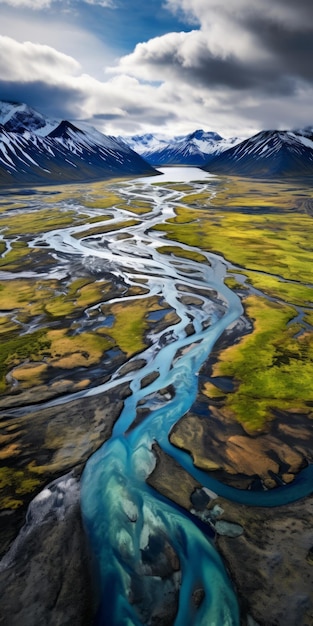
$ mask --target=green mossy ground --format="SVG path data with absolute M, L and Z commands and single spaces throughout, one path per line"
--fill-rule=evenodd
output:
M 236 384 L 234 392 L 229 392 L 221 402 L 221 392 L 211 384 L 207 389 L 207 394 L 210 398 L 219 399 L 229 417 L 240 421 L 248 431 L 252 432 L 263 428 L 277 410 L 310 413 L 313 400 L 313 346 L 312 333 L 291 321 L 297 316 L 296 305 L 305 309 L 304 321 L 313 326 L 313 274 L 312 263 L 313 241 L 313 222 L 309 211 L 302 209 L 311 203 L 312 190 L 286 184 L 224 179 L 224 183 L 214 183 L 214 195 L 210 189 L 184 196 L 180 201 L 186 207 L 178 206 L 175 211 L 176 215 L 165 224 L 156 225 L 156 230 L 165 232 L 165 238 L 219 253 L 239 267 L 234 273 L 243 277 L 242 284 L 230 272 L 226 280 L 229 287 L 244 293 L 251 284 L 275 302 L 257 296 L 246 299 L 245 306 L 248 317 L 253 321 L 253 332 L 227 350 L 222 352 L 214 371 L 214 376 L 230 376 Z
M 214 376 L 230 376 L 236 383 L 234 391 L 225 396 L 225 408 L 250 431 L 262 429 L 268 419 L 274 416 L 274 411 L 281 410 L 308 414 L 313 413 L 310 403 L 313 398 L 312 384 L 313 370 L 313 333 L 302 333 L 298 338 L 294 334 L 301 329 L 298 325 L 287 325 L 297 315 L 293 308 L 250 295 L 245 301 L 245 309 L 248 316 L 253 321 L 254 331 L 242 339 L 239 343 L 221 352 L 218 363 L 214 366 L 212 382 L 214 382 Z
M 206 257 L 198 252 L 190 250 L 186 250 L 177 246 L 161 246 L 156 249 L 163 254 L 171 254 L 171 255 L 187 259 L 193 260 L 200 263 L 208 263 Z

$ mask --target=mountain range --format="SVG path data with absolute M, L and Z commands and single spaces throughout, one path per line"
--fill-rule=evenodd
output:
M 27 185 L 88 181 L 122 176 L 151 175 L 158 173 L 139 155 L 117 138 L 105 135 L 92 128 L 80 128 L 68 121 L 49 120 L 26 105 L 17 103 L 0 102 L 0 187 L 8 187 L 18 184 Z
M 217 155 L 242 141 L 238 136 L 230 139 L 225 139 L 215 132 L 207 132 L 203 130 L 197 130 L 192 133 L 171 138 L 160 135 L 145 134 L 124 138 L 124 140 L 131 148 L 137 152 L 147 161 L 154 166 L 183 165 L 200 167 L 206 164 L 211 157 Z
M 265 130 L 245 140 L 238 137 L 224 139 L 218 133 L 198 130 L 186 135 L 181 135 L 170 138 L 160 134 L 147 134 L 128 137 L 114 137 L 105 135 L 83 122 L 74 122 L 47 118 L 24 103 L 0 102 L 0 188 L 21 185 L 49 184 L 98 180 L 115 177 L 149 175 L 158 174 L 154 167 L 161 166 L 196 166 L 214 174 L 244 176 L 263 178 L 313 176 L 313 127 L 290 131 Z
M 249 177 L 264 178 L 299 177 L 313 176 L 313 128 L 308 128 L 303 130 L 293 131 L 263 131 L 218 155 L 213 156 L 203 168 L 211 173 Z

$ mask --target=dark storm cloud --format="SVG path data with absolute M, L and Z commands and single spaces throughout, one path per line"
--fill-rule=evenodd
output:
M 186 33 L 170 33 L 165 36 L 138 45 L 133 53 L 121 60 L 121 69 L 131 71 L 137 76 L 147 77 L 151 70 L 151 79 L 164 77 L 198 84 L 211 89 L 222 87 L 264 93 L 287 96 L 295 92 L 302 81 L 313 84 L 313 1 L 301 0 L 295 4 L 294 0 L 280 0 L 259 2 L 242 0 L 237 3 L 231 1 L 223 6 L 215 0 L 192 0 L 187 4 L 190 12 L 194 6 L 194 13 L 199 16 L 200 30 Z
M 277 68 L 277 72 L 285 74 L 313 83 L 313 65 L 312 61 L 313 51 L 313 14 L 312 17 L 312 28 L 303 30 L 298 27 L 292 30 L 284 28 L 280 23 L 271 21 L 264 16 L 258 20 L 257 24 L 253 22 L 248 24 L 249 28 L 253 31 L 256 38 L 263 47 L 270 51 Z
M 107 114 L 95 114 L 92 118 L 92 120 L 97 120 L 95 121 L 104 120 L 102 121 L 114 120 L 119 119 L 123 117 L 123 114 L 121 113 L 109 113 Z
M 243 61 L 231 55 L 226 59 L 215 57 L 207 50 L 194 59 L 192 66 L 186 67 L 176 55 L 166 54 L 162 60 L 150 61 L 151 66 L 155 65 L 159 73 L 170 74 L 185 82 L 212 89 L 221 87 L 233 90 L 259 90 L 265 93 L 274 93 L 288 96 L 296 90 L 296 82 L 291 73 L 281 73 L 279 64 L 275 61 L 254 64 L 248 61 Z

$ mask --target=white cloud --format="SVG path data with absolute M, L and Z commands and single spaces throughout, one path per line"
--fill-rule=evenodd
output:
M 60 52 L 49 46 L 28 42 L 20 43 L 9 37 L 4 36 L 0 36 L 0 73 L 1 79 L 11 82 L 16 81 L 24 82 L 41 80 L 47 82 L 58 81 L 58 76 L 74 75 L 78 73 L 80 69 L 79 63 L 71 57 Z
M 0 3 L 9 5 L 13 7 L 20 8 L 24 7 L 26 8 L 30 8 L 36 10 L 38 10 L 49 7 L 51 4 L 51 0 L 0 0 Z
M 94 5 L 98 5 L 105 8 L 115 8 L 115 2 L 112 0 L 82 0 L 88 4 Z

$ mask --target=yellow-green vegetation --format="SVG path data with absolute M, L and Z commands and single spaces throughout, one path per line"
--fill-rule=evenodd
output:
M 111 287 L 110 282 L 102 280 L 92 282 L 86 278 L 80 278 L 70 283 L 65 292 L 59 295 L 54 295 L 58 291 L 59 285 L 57 280 L 41 280 L 37 281 L 34 279 L 17 279 L 0 283 L 0 310 L 7 312 L 17 310 L 16 319 L 26 322 L 30 317 L 46 312 L 51 316 L 60 318 L 104 300 Z
M 212 182 L 212 187 L 184 196 L 180 203 L 187 206 L 176 206 L 176 216 L 154 228 L 164 232 L 167 238 L 206 250 L 217 252 L 242 269 L 236 269 L 234 273 L 243 275 L 243 285 L 229 273 L 225 281 L 231 289 L 247 290 L 249 283 L 278 302 L 271 302 L 259 297 L 249 297 L 246 301 L 247 314 L 253 321 L 253 332 L 230 348 L 222 352 L 214 369 L 214 376 L 229 376 L 236 382 L 235 391 L 224 394 L 211 383 L 207 383 L 203 391 L 211 398 L 219 401 L 228 415 L 240 421 L 248 431 L 259 430 L 273 415 L 273 411 L 280 409 L 308 413 L 312 410 L 308 402 L 313 400 L 311 389 L 313 376 L 313 335 L 298 325 L 289 323 L 298 314 L 292 305 L 305 307 L 304 322 L 313 325 L 313 291 L 311 286 L 313 282 L 312 256 L 313 248 L 313 221 L 310 212 L 312 189 L 283 184 L 233 179 Z
M 79 367 L 87 367 L 99 362 L 104 353 L 115 345 L 115 340 L 99 332 L 85 332 L 73 335 L 63 328 L 50 330 L 46 328 L 24 335 L 9 336 L 1 342 L 0 367 L 0 391 L 4 391 L 6 387 L 6 374 L 11 371 L 14 378 L 22 383 L 23 388 L 27 388 L 41 382 L 48 369 L 48 365 L 53 368 L 72 369 Z M 50 376 L 54 377 L 51 369 Z
M 108 190 L 105 190 L 102 188 L 99 189 L 98 194 L 95 193 L 95 187 L 92 191 L 91 196 L 84 199 L 84 206 L 88 208 L 106 209 L 114 207 L 123 208 L 127 208 L 126 204 L 119 195 Z
M 207 212 L 177 207 L 176 211 L 177 215 L 165 224 L 156 225 L 157 230 L 166 232 L 166 237 L 184 243 L 204 249 L 222 253 L 229 260 L 236 264 L 251 270 L 263 271 L 280 276 L 284 278 L 297 281 L 301 277 L 302 282 L 313 282 L 313 271 L 310 259 L 313 249 L 313 225 L 311 216 L 294 213 L 282 214 L 253 215 L 246 213 L 233 212 L 227 213 Z
M 44 306 L 46 312 L 50 315 L 56 318 L 60 318 L 71 315 L 73 313 L 104 300 L 106 295 L 110 289 L 110 282 L 101 280 L 99 281 L 90 282 L 86 279 L 77 279 L 71 283 L 66 293 L 52 297 Z
M 140 223 L 139 221 L 134 219 L 131 219 L 123 221 L 117 223 L 99 226 L 97 227 L 89 228 L 83 231 L 77 233 L 73 235 L 76 239 L 79 239 L 93 235 L 105 233 L 118 230 L 125 228 L 134 226 Z
M 57 287 L 57 281 L 53 280 L 49 281 L 40 281 L 25 279 L 16 279 L 14 280 L 0 282 L 0 310 L 5 311 L 12 311 L 16 309 L 23 311 L 23 321 L 29 317 L 39 314 L 43 312 L 46 301 L 49 300 Z M 18 314 L 17 319 L 22 318 Z
M 49 208 L 50 209 L 44 209 L 19 212 L 15 214 L 6 214 L 1 216 L 0 223 L 0 227 L 6 229 L 6 234 L 10 236 L 20 234 L 24 235 L 28 233 L 32 235 L 71 225 L 75 218 L 76 213 L 72 210 L 63 211 Z
M 160 187 L 164 187 L 171 190 L 181 192 L 188 192 L 193 190 L 194 188 L 193 186 L 188 184 L 189 183 L 171 182 L 155 182 L 157 183 L 153 183 L 152 182 L 153 186 Z
M 157 251 L 163 254 L 173 254 L 174 256 L 181 257 L 187 259 L 193 260 L 200 263 L 208 263 L 208 262 L 205 256 L 195 251 L 190 250 L 186 250 L 182 248 L 175 246 L 161 246 L 157 248 Z
M 193 192 L 185 196 L 181 200 L 182 204 L 188 205 L 189 207 L 195 205 L 200 211 L 210 205 L 212 198 L 212 191 L 207 189 L 203 191 Z
M 225 279 L 224 282 L 230 289 L 238 291 L 239 290 L 243 290 L 247 289 L 244 284 L 240 283 L 235 277 L 229 274 Z M 239 272 L 240 271 L 236 270 L 236 274 L 239 274 Z M 247 274 L 245 273 L 244 273 L 245 275 Z
M 228 413 L 241 422 L 247 430 L 252 431 L 262 428 L 267 420 L 273 416 L 273 410 L 278 409 L 295 412 L 311 413 L 313 408 L 308 403 L 312 401 L 313 359 L 313 333 L 303 333 L 296 338 L 295 334 L 300 328 L 294 325 L 286 326 L 297 313 L 292 307 L 275 303 L 250 295 L 245 302 L 246 314 L 253 320 L 254 330 L 252 334 L 247 335 L 238 343 L 222 351 L 213 370 L 213 376 L 231 376 L 237 384 L 235 390 L 226 395 L 225 408 Z M 207 394 L 212 398 L 212 389 L 206 388 Z
M 254 285 L 257 288 L 272 297 L 281 299 L 295 305 L 305 306 L 312 303 L 313 293 L 313 288 L 302 284 L 299 282 L 285 282 L 273 276 L 245 271 L 244 273 L 247 277 L 249 283 Z
M 13 264 L 17 263 L 17 264 L 22 262 L 22 260 L 30 251 L 26 243 L 22 241 L 15 241 L 11 243 L 11 248 L 0 260 L 0 267 L 4 267 Z M 5 248 L 6 251 L 6 245 Z
M 4 391 L 6 386 L 5 375 L 11 368 L 26 360 L 33 361 L 40 361 L 49 354 L 50 342 L 46 334 L 46 330 L 42 329 L 28 334 L 18 335 L 14 334 L 12 337 L 8 332 L 8 336 L 3 338 L 1 342 L 0 361 L 0 391 Z
M 23 496 L 28 493 L 32 493 L 39 486 L 41 481 L 36 477 L 27 469 L 18 469 L 5 466 L 0 468 L 0 509 L 16 509 L 23 505 Z M 12 491 L 14 494 L 12 497 Z
M 49 364 L 45 363 L 28 362 L 16 367 L 12 372 L 14 379 L 18 381 L 21 387 L 26 388 L 32 387 L 38 383 L 42 382 L 48 370 L 48 365 Z
M 313 309 L 307 309 L 309 310 L 305 310 L 304 321 L 309 324 L 313 327 Z
M 84 332 L 79 334 L 71 335 L 64 329 L 58 329 L 47 331 L 47 338 L 50 348 L 48 357 L 51 364 L 57 368 L 71 369 L 77 367 L 86 367 L 98 362 L 106 351 L 114 346 L 114 342 L 111 338 L 95 332 Z
M 184 197 L 181 202 L 188 205 L 195 204 L 200 210 L 208 205 L 212 208 L 221 208 L 231 212 L 234 209 L 244 210 L 246 209 L 256 211 L 261 210 L 292 211 L 297 207 L 302 205 L 304 193 L 306 199 L 313 198 L 313 192 L 311 187 L 307 186 L 305 190 L 301 182 L 298 186 L 296 183 L 291 187 L 286 182 L 280 183 L 276 181 L 263 181 L 232 177 L 228 178 L 223 177 L 222 179 L 215 179 L 211 181 L 209 187 Z
M 154 297 L 150 298 L 140 299 L 136 299 L 125 302 L 113 304 L 110 308 L 110 312 L 114 315 L 115 320 L 112 328 L 108 329 L 108 334 L 114 338 L 120 349 L 126 353 L 128 357 L 141 351 L 147 346 L 144 337 L 145 332 L 149 326 L 147 318 L 148 313 L 154 310 L 158 310 L 162 308 L 158 303 L 158 299 Z
M 10 317 L 6 315 L 2 315 L 1 317 L 0 315 L 0 335 L 2 334 L 11 333 L 11 332 L 19 329 L 20 327 L 17 323 L 13 321 Z
M 132 200 L 127 206 L 127 210 L 139 215 L 149 213 L 152 209 L 152 204 L 147 201 L 136 200 Z
M 41 281 L 22 279 L 4 281 L 0 285 L 0 309 L 7 314 L 0 316 L 1 351 L 0 356 L 0 390 L 4 391 L 7 386 L 5 376 L 15 367 L 13 377 L 22 383 L 24 388 L 39 383 L 46 371 L 48 363 L 54 367 L 68 368 L 82 366 L 86 366 L 99 361 L 103 353 L 114 345 L 114 340 L 96 333 L 84 333 L 68 335 L 66 328 L 48 331 L 48 322 L 50 317 L 63 321 L 67 316 L 81 312 L 87 307 L 106 299 L 107 295 L 111 288 L 110 282 L 102 280 L 91 282 L 87 277 L 74 280 L 67 287 L 63 287 L 65 294 L 56 295 L 60 284 L 57 280 Z M 33 333 L 21 333 L 21 326 L 17 323 L 28 323 L 34 316 L 48 314 L 47 321 L 47 326 Z M 10 318 L 10 312 L 14 312 L 14 319 Z M 41 364 L 44 357 L 45 365 Z

